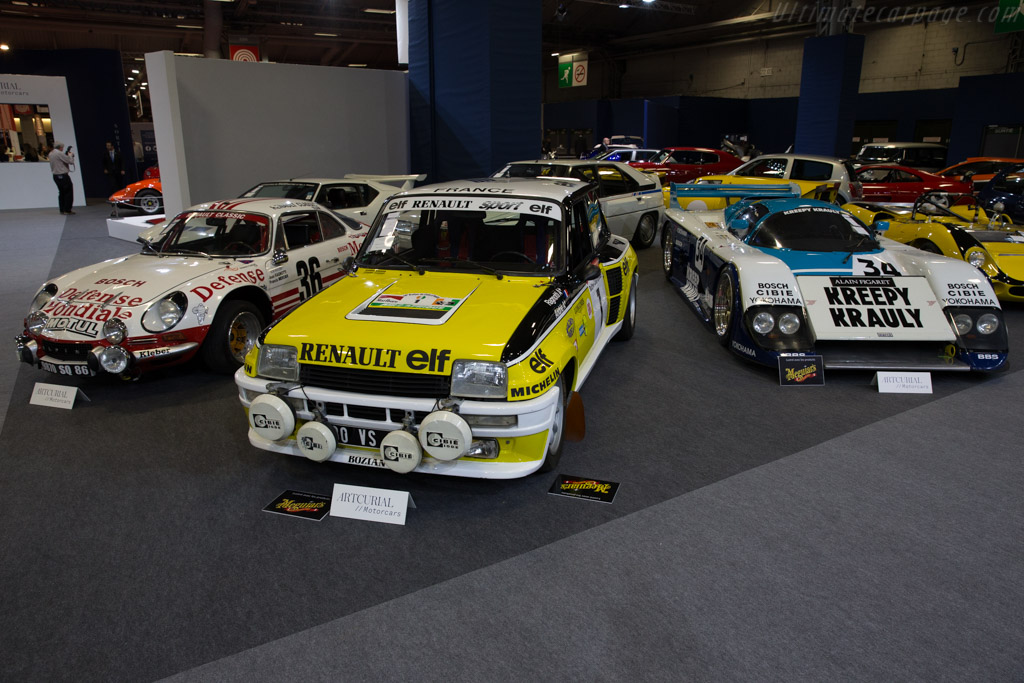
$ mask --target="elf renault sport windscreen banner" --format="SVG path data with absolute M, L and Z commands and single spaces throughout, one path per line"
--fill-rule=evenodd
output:
M 797 278 L 815 335 L 818 340 L 881 340 L 904 341 L 931 340 L 954 340 L 955 336 L 938 299 L 924 277 L 805 276 Z

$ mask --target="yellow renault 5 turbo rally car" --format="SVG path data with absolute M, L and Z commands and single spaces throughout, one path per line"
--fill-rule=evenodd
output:
M 250 443 L 265 450 L 357 465 L 480 478 L 514 478 L 556 466 L 566 435 L 582 436 L 582 406 L 577 394 L 609 340 L 631 338 L 636 321 L 637 257 L 627 239 L 611 234 L 602 213 L 595 184 L 573 180 L 507 178 L 461 181 L 423 187 L 395 195 L 386 203 L 359 253 L 347 263 L 349 275 L 266 330 L 235 377 L 248 416 Z

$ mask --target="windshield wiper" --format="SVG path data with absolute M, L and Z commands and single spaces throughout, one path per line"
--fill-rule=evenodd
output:
M 424 269 L 419 265 L 408 260 L 396 252 L 387 256 L 382 260 L 376 263 L 374 267 L 383 265 L 393 259 L 397 260 L 415 270 L 420 274 L 424 274 Z
M 189 249 L 179 248 L 175 248 L 165 253 L 172 254 L 193 254 L 200 255 L 207 258 L 212 260 L 214 258 L 207 253 L 202 251 Z
M 855 252 L 856 253 L 865 242 L 872 242 L 874 241 L 871 237 L 866 235 L 862 235 L 858 241 L 852 246 L 846 256 L 840 263 L 845 265 Z
M 464 263 L 480 269 L 493 275 L 499 280 L 503 279 L 503 273 L 481 263 L 468 259 L 452 259 L 430 258 L 420 259 L 425 262 L 432 263 L 450 262 L 451 263 Z

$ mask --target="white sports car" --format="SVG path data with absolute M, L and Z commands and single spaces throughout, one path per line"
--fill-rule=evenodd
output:
M 367 232 L 367 226 L 339 216 L 312 202 L 284 199 L 237 199 L 196 205 L 171 219 L 157 242 L 145 242 L 142 252 L 81 268 L 44 283 L 31 304 L 23 335 L 16 338 L 19 359 L 52 373 L 73 376 L 90 376 L 102 371 L 131 379 L 147 368 L 184 362 L 198 353 L 214 371 L 230 372 L 239 367 L 266 323 L 280 317 L 342 276 L 342 261 L 357 252 Z
M 707 327 L 736 354 L 755 362 L 776 367 L 782 357 L 820 355 L 826 369 L 997 370 L 1007 362 L 1008 340 L 1000 305 L 986 277 L 975 267 L 963 261 L 932 254 L 889 240 L 875 232 L 889 228 L 884 220 L 869 228 L 853 215 L 821 200 L 799 198 L 788 185 L 672 185 L 673 197 L 743 198 L 720 211 L 667 210 L 662 240 L 664 273 Z

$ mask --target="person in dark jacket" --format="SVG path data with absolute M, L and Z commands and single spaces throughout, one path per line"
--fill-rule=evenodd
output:
M 121 189 L 124 185 L 123 178 L 125 173 L 120 152 L 116 149 L 111 141 L 106 141 L 106 151 L 103 157 L 103 162 L 104 174 L 107 175 L 110 186 L 110 192 L 113 193 Z

